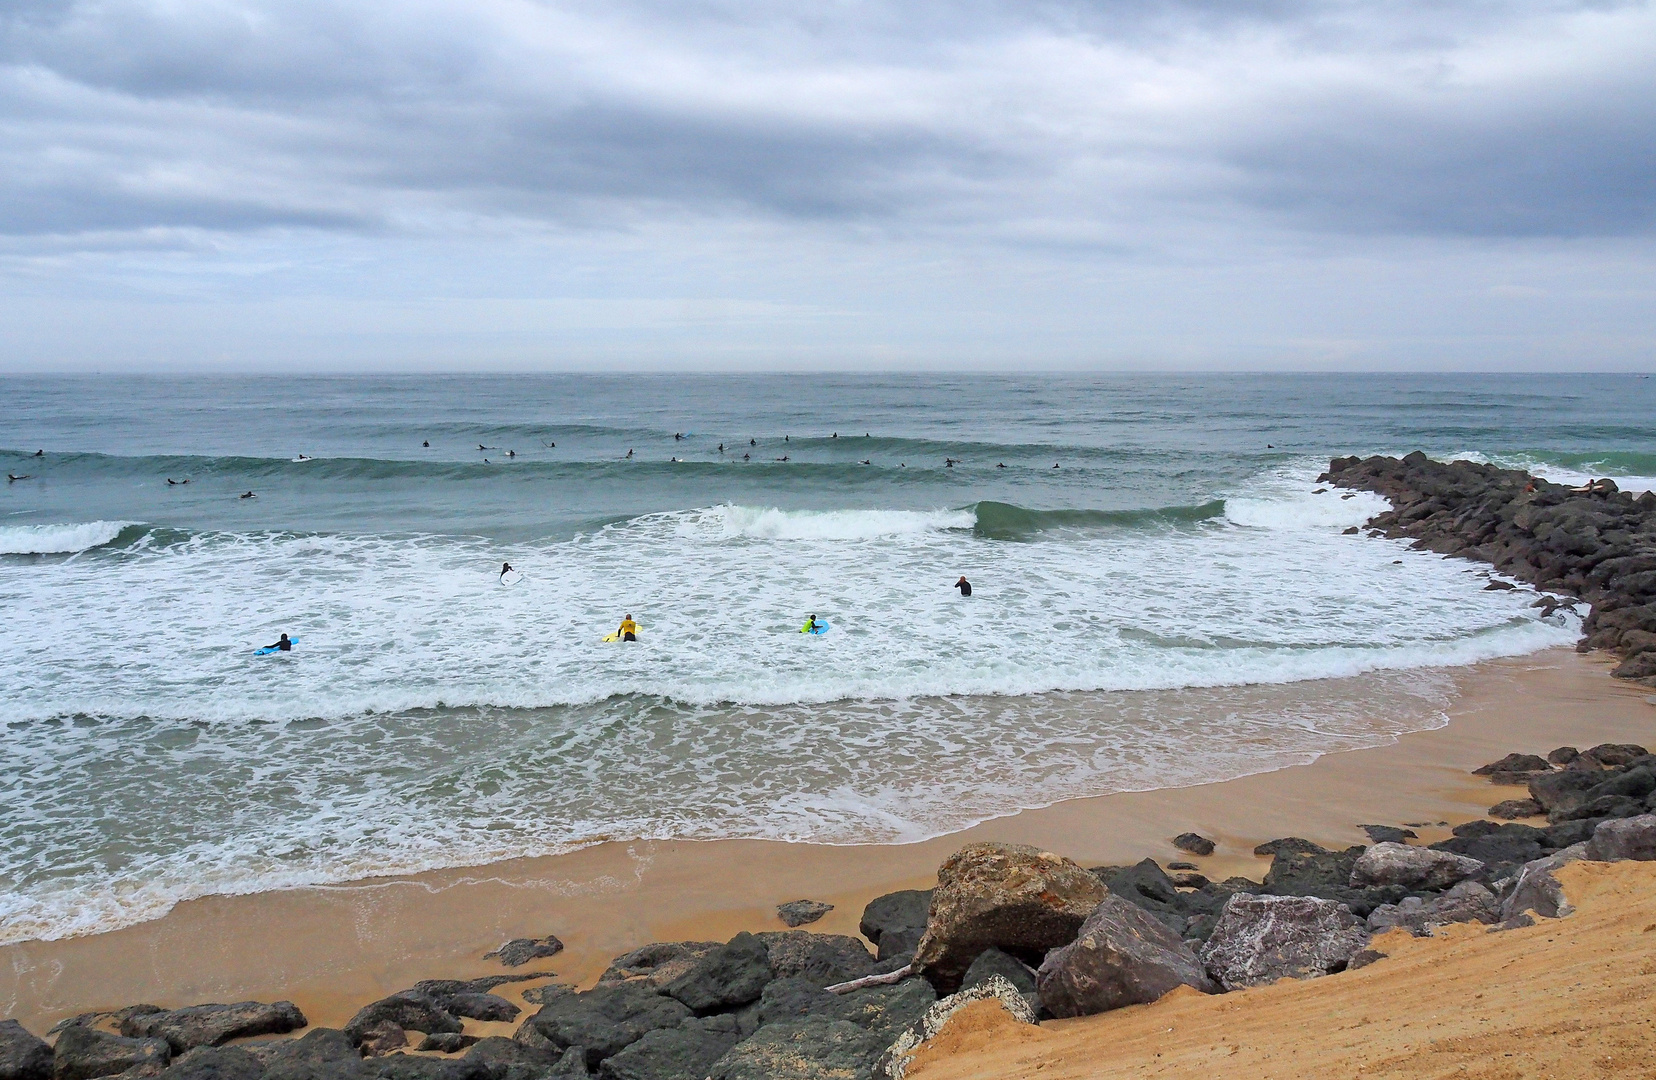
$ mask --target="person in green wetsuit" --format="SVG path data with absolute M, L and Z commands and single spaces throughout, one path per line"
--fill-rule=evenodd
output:
M 812 614 L 801 628 L 800 632 L 808 634 L 815 632 L 818 625 L 816 615 Z

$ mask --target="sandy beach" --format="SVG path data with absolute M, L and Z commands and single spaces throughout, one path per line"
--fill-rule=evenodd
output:
M 162 919 L 98 935 L 52 942 L 25 942 L 0 949 L 0 1011 L 39 1031 L 77 1012 L 147 1002 L 170 1008 L 203 1001 L 293 999 L 315 1024 L 338 1026 L 362 1004 L 424 978 L 477 976 L 502 970 L 482 955 L 509 938 L 555 934 L 569 946 L 561 955 L 523 970 L 553 970 L 564 981 L 590 983 L 615 954 L 653 940 L 725 939 L 739 930 L 781 929 L 774 905 L 798 898 L 824 899 L 837 907 L 811 930 L 855 934 L 862 906 L 874 896 L 899 888 L 930 887 L 938 863 L 967 841 L 990 839 L 1031 843 L 1067 854 L 1087 865 L 1177 857 L 1167 839 L 1189 829 L 1218 839 L 1219 851 L 1198 863 L 1210 878 L 1239 873 L 1258 879 L 1269 865 L 1250 850 L 1265 839 L 1294 834 L 1334 847 L 1365 842 L 1361 823 L 1465 822 L 1514 792 L 1468 775 L 1468 770 L 1505 753 L 1613 741 L 1656 742 L 1656 714 L 1648 690 L 1611 681 L 1605 658 L 1561 649 L 1460 669 L 1446 727 L 1403 735 L 1392 745 L 1324 756 L 1311 763 L 1220 783 L 1074 800 L 985 823 L 964 832 L 909 845 L 831 846 L 766 842 L 610 842 L 565 855 L 326 887 L 205 898 L 183 903 Z M 1418 828 L 1424 843 L 1443 838 L 1447 828 Z

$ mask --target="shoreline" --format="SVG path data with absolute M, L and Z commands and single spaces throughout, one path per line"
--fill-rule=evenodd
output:
M 1357 825 L 1470 820 L 1515 790 L 1488 784 L 1467 771 L 1510 751 L 1545 752 L 1558 745 L 1617 741 L 1654 742 L 1649 689 L 1608 679 L 1609 658 L 1560 648 L 1451 671 L 1457 687 L 1447 726 L 1404 734 L 1382 746 L 1326 753 L 1311 762 L 1209 784 L 1070 799 L 908 845 L 828 845 L 756 840 L 607 842 L 566 854 L 404 876 L 186 901 L 154 921 L 90 936 L 0 946 L 0 1010 L 36 1031 L 77 1013 L 143 1001 L 170 1008 L 206 1001 L 293 999 L 316 1026 L 338 1026 L 364 1003 L 429 977 L 466 978 L 503 970 L 481 956 L 508 938 L 558 935 L 567 951 L 521 970 L 558 972 L 559 980 L 589 984 L 615 955 L 649 941 L 728 938 L 739 930 L 782 930 L 775 904 L 805 897 L 837 905 L 810 931 L 855 934 L 864 902 L 894 889 L 930 887 L 940 861 L 965 843 L 991 839 L 1035 844 L 1092 864 L 1185 858 L 1168 841 L 1188 829 L 1216 838 L 1216 855 L 1193 859 L 1209 877 L 1262 876 L 1269 860 L 1251 855 L 1253 844 L 1288 834 L 1339 847 L 1366 841 Z M 1448 828 L 1417 828 L 1423 844 L 1442 839 Z

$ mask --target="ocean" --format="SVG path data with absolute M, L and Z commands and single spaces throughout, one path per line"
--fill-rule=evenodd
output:
M 12 377 L 0 379 L 0 464 L 9 475 L 0 500 L 0 942 L 92 933 L 160 916 L 179 900 L 549 854 L 608 839 L 761 837 L 834 843 L 908 842 L 1063 798 L 1210 781 L 1283 766 L 1442 724 L 1456 667 L 1575 641 L 1573 615 L 1540 616 L 1530 591 L 1487 591 L 1488 568 L 1345 532 L 1386 506 L 1377 496 L 1321 489 L 1315 479 L 1332 455 L 1411 452 L 1489 460 L 1563 479 L 1610 475 L 1633 487 L 1656 484 L 1656 390 L 1639 376 L 1303 375 L 626 375 L 358 377 Z M 601 643 L 627 613 L 642 626 L 638 643 Z M 292 654 L 253 656 L 284 631 L 299 640 Z M 813 613 L 833 627 L 820 637 L 797 633 Z

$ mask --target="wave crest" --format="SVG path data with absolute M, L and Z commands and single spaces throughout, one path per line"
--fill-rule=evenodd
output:
M 0 526 L 0 555 L 27 555 L 72 554 L 109 544 L 137 524 L 132 522 L 98 520 L 84 523 Z

